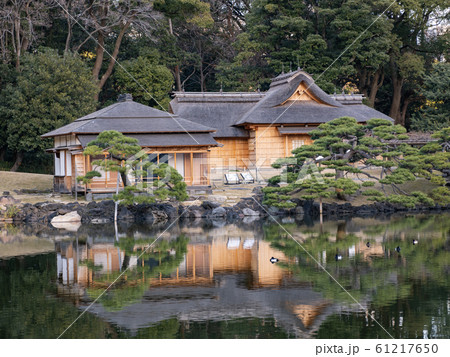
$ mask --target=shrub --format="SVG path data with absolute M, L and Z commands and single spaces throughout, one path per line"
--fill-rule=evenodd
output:
M 13 218 L 18 214 L 20 210 L 17 206 L 13 205 L 9 205 L 11 206 L 8 206 L 5 213 L 5 217 L 8 218 Z

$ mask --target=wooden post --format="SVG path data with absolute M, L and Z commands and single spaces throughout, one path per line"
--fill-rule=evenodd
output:
M 105 160 L 105 167 L 104 171 L 105 177 L 105 188 L 107 188 L 107 171 L 106 166 L 107 158 L 106 160 L 107 155 L 105 152 L 104 156 L 105 156 L 104 162 Z
M 286 158 L 289 154 L 288 155 L 289 151 L 288 138 L 288 137 L 289 136 L 285 135 L 285 154 Z
M 207 185 L 209 186 L 211 184 L 210 181 L 211 172 L 210 163 L 210 152 L 207 152 L 206 155 L 207 171 Z
M 193 158 L 193 154 L 191 151 L 190 155 L 191 161 L 191 186 L 193 186 L 194 182 L 194 167 Z
M 77 170 L 76 155 L 75 158 L 75 163 L 74 168 L 75 178 L 74 182 L 75 180 L 75 199 L 77 202 L 77 190 L 78 192 L 77 187 Z

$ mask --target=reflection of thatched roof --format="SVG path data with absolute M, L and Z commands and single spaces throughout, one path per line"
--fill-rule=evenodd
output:
M 296 305 L 288 304 L 289 309 L 300 319 L 305 327 L 308 328 L 313 324 L 315 319 L 323 312 L 324 308 L 328 306 L 328 303 L 321 302 L 321 303 L 317 305 L 311 304 L 300 304 Z
M 400 144 L 405 143 L 411 145 L 424 145 L 428 143 L 433 141 L 437 141 L 438 140 L 431 137 L 432 133 L 416 132 L 410 132 L 406 134 L 410 137 L 406 140 L 394 140 L 388 141 L 392 144 Z

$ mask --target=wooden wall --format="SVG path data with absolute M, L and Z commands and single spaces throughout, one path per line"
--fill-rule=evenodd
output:
M 225 146 L 211 148 L 210 155 L 210 164 L 211 168 L 216 168 L 229 167 L 231 168 L 236 167 L 240 169 L 244 169 L 248 161 L 249 154 L 248 145 L 248 138 L 225 138 L 223 139 L 216 139 L 216 141 Z
M 277 159 L 285 156 L 285 142 L 275 126 L 270 127 L 268 126 L 257 126 L 253 128 L 251 137 L 249 141 L 250 160 L 259 167 L 265 168 L 270 166 Z
M 285 135 L 281 135 L 275 126 L 270 127 L 268 126 L 256 126 L 251 128 L 249 140 L 248 138 L 249 158 L 251 162 L 257 164 L 258 167 L 266 168 L 270 168 L 272 163 L 277 159 L 283 157 L 292 156 L 292 151 L 294 147 L 295 141 L 303 141 L 306 146 L 313 142 L 308 134 Z

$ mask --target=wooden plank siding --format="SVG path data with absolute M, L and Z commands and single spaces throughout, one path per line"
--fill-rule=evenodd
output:
M 250 132 L 250 137 L 248 141 L 249 158 L 250 162 L 254 163 L 263 168 L 270 168 L 272 163 L 279 158 L 292 156 L 292 150 L 301 143 L 304 145 L 309 145 L 314 142 L 308 134 L 281 135 L 276 126 L 254 126 L 249 128 Z
M 210 155 L 210 168 L 235 167 L 241 169 L 245 169 L 249 157 L 248 142 L 248 138 L 228 138 L 218 139 L 215 140 L 224 146 L 211 148 Z
M 272 163 L 277 159 L 286 156 L 286 149 L 285 138 L 279 134 L 276 126 L 254 126 L 252 132 L 254 132 L 253 136 L 249 141 L 249 150 L 252 149 L 250 156 L 250 160 L 254 163 L 263 168 L 270 168 Z

